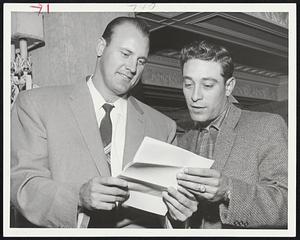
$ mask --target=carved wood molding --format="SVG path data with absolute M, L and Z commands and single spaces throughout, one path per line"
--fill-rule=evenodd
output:
M 179 52 L 175 50 L 167 49 L 159 52 L 154 55 L 149 56 L 149 64 L 159 65 L 167 67 L 172 67 L 175 69 L 180 69 L 179 58 Z M 283 74 L 279 72 L 269 71 L 265 69 L 248 66 L 237 63 L 233 65 L 235 66 L 235 72 L 241 72 L 258 75 L 260 77 L 284 79 L 287 81 L 287 77 L 283 75 Z M 264 80 L 267 81 L 268 83 L 268 80 Z
M 237 63 L 238 64 L 234 64 L 235 71 L 239 72 L 243 72 L 257 75 L 262 77 L 273 78 L 277 78 L 283 75 L 282 73 L 270 71 L 263 69 L 253 67 L 249 66 L 242 65 Z
M 256 84 L 244 82 L 242 80 L 238 80 L 233 92 L 233 95 L 238 96 L 246 97 L 251 98 L 261 99 L 272 100 L 277 100 L 277 89 L 276 87 L 264 86 L 260 84 Z
M 277 100 L 278 90 L 280 86 L 280 78 L 279 80 L 280 73 L 276 73 L 250 67 L 238 65 L 238 70 L 234 72 L 237 79 L 237 83 L 233 93 L 234 95 L 244 97 L 251 98 L 255 98 L 269 100 Z M 149 63 L 146 66 L 142 76 L 142 82 L 145 84 L 171 88 L 182 89 L 182 76 L 181 71 L 179 67 L 178 61 L 174 61 L 174 59 L 157 56 L 152 56 Z
M 166 66 L 157 65 L 149 63 L 151 64 L 147 64 L 144 70 L 142 77 L 142 82 L 146 84 L 156 85 L 161 86 L 177 88 L 181 89 L 182 87 L 182 76 L 181 71 L 179 68 L 175 68 L 167 66 Z

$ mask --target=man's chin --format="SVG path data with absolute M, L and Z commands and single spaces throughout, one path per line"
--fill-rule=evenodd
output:
M 193 114 L 191 114 L 191 117 L 193 121 L 198 122 L 207 122 L 208 120 L 208 118 L 207 117 L 202 115 L 202 116 L 197 115 Z
M 130 89 L 129 87 L 125 87 L 123 88 L 117 89 L 114 91 L 116 95 L 121 97 L 127 94 L 129 94 L 127 93 L 131 90 Z

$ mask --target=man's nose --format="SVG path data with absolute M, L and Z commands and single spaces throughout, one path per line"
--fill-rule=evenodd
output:
M 131 59 L 128 59 L 128 61 L 126 65 L 126 68 L 133 74 L 135 74 L 137 69 L 137 60 L 133 58 L 129 58 Z
M 203 99 L 203 94 L 201 88 L 199 86 L 195 86 L 192 93 L 191 99 L 195 102 L 199 100 Z

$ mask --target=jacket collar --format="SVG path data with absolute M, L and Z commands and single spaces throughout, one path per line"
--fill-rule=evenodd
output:
M 136 99 L 134 97 L 130 96 L 128 99 L 127 119 L 126 126 L 126 131 L 125 142 L 123 158 L 123 167 L 130 162 L 133 158 L 143 139 L 145 135 L 144 111 L 143 110 Z
M 226 163 L 228 159 L 235 140 L 237 134 L 235 130 L 235 128 L 240 118 L 241 114 L 241 109 L 238 108 L 232 104 L 230 104 L 227 115 L 224 120 L 222 124 L 222 126 L 219 132 L 218 136 L 216 140 L 214 151 L 213 158 L 215 161 L 212 167 L 221 171 Z
M 105 176 L 110 175 L 110 171 L 103 149 L 103 145 L 100 134 L 95 134 L 99 131 L 92 100 L 86 81 L 81 81 L 79 83 L 72 85 L 69 95 L 69 103 L 81 134 L 87 146 L 100 175 Z M 132 160 L 145 135 L 144 116 L 144 112 L 137 100 L 133 97 L 129 95 L 128 103 L 125 141 L 123 159 L 123 167 Z
M 69 100 L 70 106 L 79 129 L 81 134 L 94 162 L 99 173 L 103 176 L 110 176 L 110 170 L 104 153 L 102 140 L 101 139 L 100 134 L 94 134 L 99 132 L 98 126 L 93 105 L 92 99 L 87 86 L 86 81 L 82 81 L 78 84 L 74 84 L 69 96 Z

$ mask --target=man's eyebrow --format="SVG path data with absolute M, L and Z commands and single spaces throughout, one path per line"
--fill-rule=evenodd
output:
M 129 49 L 125 48 L 121 48 L 121 51 L 126 51 L 131 54 L 134 54 L 132 53 L 134 52 Z M 138 58 L 139 59 L 143 59 L 146 63 L 148 60 L 148 58 L 143 56 Z
M 199 80 L 201 81 L 212 81 L 217 83 L 219 81 L 217 79 L 210 77 L 204 77 Z M 194 81 L 192 77 L 188 76 L 183 76 L 183 80 L 187 80 Z
M 126 48 L 121 47 L 120 49 L 123 51 L 126 51 L 130 53 L 134 53 L 132 51 Z
M 209 77 L 205 77 L 200 79 L 203 81 L 211 81 L 218 82 L 218 80 L 214 78 Z
M 193 80 L 191 77 L 187 76 L 183 76 L 183 79 L 186 80 Z

